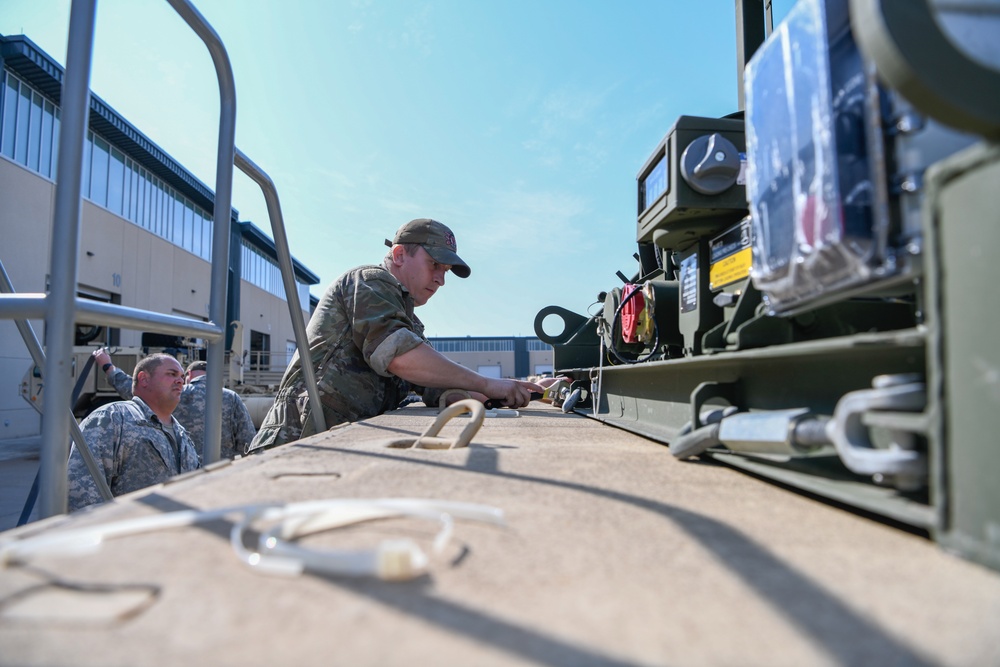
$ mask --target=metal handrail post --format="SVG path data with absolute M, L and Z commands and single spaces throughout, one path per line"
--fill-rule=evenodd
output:
M 17 294 L 6 294 L 0 295 L 0 319 L 46 319 L 47 298 L 45 294 L 35 293 L 19 293 Z
M 271 178 L 244 154 L 237 149 L 235 154 L 236 166 L 253 179 L 262 189 L 266 202 L 283 282 L 297 346 L 300 363 L 308 394 L 314 425 L 318 432 L 325 432 L 327 428 L 315 378 L 315 370 L 311 363 L 306 363 L 310 359 L 308 340 L 294 276 L 294 271 L 279 201 L 276 189 Z
M 106 303 L 89 299 L 76 298 L 76 324 L 91 324 L 128 329 L 145 329 L 177 336 L 198 336 L 207 340 L 217 340 L 225 335 L 225 330 L 214 324 L 176 315 L 167 315 L 113 303 Z M 29 320 L 46 317 L 48 298 L 43 294 L 0 294 L 0 319 L 24 319 Z
M 212 341 L 224 338 L 224 329 L 217 324 L 195 320 L 183 316 L 171 315 L 148 311 L 118 304 L 112 304 L 80 298 L 77 303 L 77 323 L 93 324 L 126 328 L 151 330 L 160 333 L 181 336 L 196 336 Z
M 216 175 L 210 304 L 209 305 L 210 320 L 215 323 L 226 323 L 227 282 L 229 251 L 229 240 L 235 144 L 236 100 L 234 77 L 228 55 L 219 37 L 196 9 L 186 0 L 167 0 L 170 4 L 203 41 L 211 54 L 219 80 L 220 98 L 220 121 Z M 222 396 L 225 350 L 225 336 L 208 344 L 207 365 L 206 428 L 202 455 L 203 463 L 208 464 L 219 459 L 221 450 Z
M 215 341 L 223 336 L 225 331 L 220 327 L 210 322 L 204 322 L 181 316 L 169 315 L 77 297 L 75 323 L 148 330 L 160 333 L 182 336 L 196 336 Z M 44 318 L 46 314 L 47 298 L 45 294 L 27 293 L 25 294 L 2 294 L 0 300 L 0 319 L 29 319 Z
M 89 448 L 86 444 L 79 426 L 72 414 L 69 420 L 70 434 L 73 441 L 77 446 L 82 458 L 96 485 L 100 494 L 104 500 L 111 500 L 113 496 L 105 478 L 100 472 Z M 32 327 L 28 321 L 17 319 L 15 324 L 35 365 L 41 368 L 45 367 L 45 355 Z M 1 261 L 0 263 L 0 293 L 9 294 L 14 294 L 13 285 Z M 29 403 L 41 414 L 45 413 L 36 403 Z M 38 485 L 40 480 L 40 470 L 36 477 L 35 484 Z
M 46 325 L 47 353 L 44 373 L 47 405 L 42 416 L 42 445 L 40 459 L 40 493 L 39 515 L 44 519 L 67 511 L 67 485 L 70 409 L 70 396 L 72 385 L 72 352 L 78 267 L 81 204 L 81 175 L 89 109 L 89 85 L 96 14 L 96 0 L 72 0 L 66 65 L 62 94 L 62 110 L 53 223 L 50 268 L 51 284 L 46 303 Z

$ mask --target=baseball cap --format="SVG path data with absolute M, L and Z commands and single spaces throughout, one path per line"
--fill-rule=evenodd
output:
M 456 254 L 457 246 L 454 234 L 447 226 L 433 219 L 423 218 L 411 220 L 398 229 L 392 241 L 386 240 L 386 245 L 390 246 L 396 244 L 413 243 L 421 245 L 428 254 L 437 262 L 452 266 L 451 271 L 460 278 L 467 278 L 471 273 L 471 268 Z

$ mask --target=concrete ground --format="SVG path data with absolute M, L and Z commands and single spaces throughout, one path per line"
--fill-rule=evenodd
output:
M 33 481 L 38 470 L 40 437 L 0 443 L 0 532 L 16 526 L 23 509 Z M 30 515 L 29 520 L 37 519 L 37 510 Z
M 399 440 L 420 434 L 434 419 L 431 410 L 411 407 L 154 487 L 69 517 L 57 517 L 0 534 L 0 546 L 32 537 L 64 538 L 71 530 L 126 519 L 176 517 L 175 510 L 204 510 L 259 503 L 294 503 L 324 499 L 414 498 L 482 504 L 503 512 L 503 527 L 465 518 L 455 509 L 451 541 L 434 550 L 441 518 L 390 518 L 302 538 L 290 559 L 313 558 L 301 574 L 263 571 L 238 558 L 231 541 L 242 511 L 199 524 L 107 539 L 94 554 L 63 543 L 46 553 L 22 556 L 0 571 L 0 665 L 36 665 L 477 665 L 1000 665 L 1000 574 L 948 554 L 925 538 L 795 493 L 719 464 L 675 461 L 664 446 L 578 416 L 543 407 L 523 410 L 519 417 L 487 419 L 468 448 L 441 451 L 392 447 Z M 405 582 L 331 572 L 337 552 L 362 551 L 398 538 L 411 540 L 430 558 L 426 572 Z M 234 539 L 239 549 L 269 553 L 256 539 L 269 525 L 258 518 Z

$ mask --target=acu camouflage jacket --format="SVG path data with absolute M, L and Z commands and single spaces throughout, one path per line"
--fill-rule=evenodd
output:
M 243 454 L 254 438 L 255 430 L 251 416 L 239 394 L 229 389 L 223 388 L 223 395 L 220 458 L 231 458 Z M 204 375 L 195 378 L 184 387 L 179 403 L 172 416 L 185 427 L 201 459 L 204 448 L 205 416 L 207 386 Z M 120 369 L 116 368 L 108 380 L 120 396 L 128 401 L 132 396 L 132 378 Z
M 116 496 L 162 482 L 178 474 L 200 468 L 198 455 L 185 429 L 171 416 L 171 424 L 163 424 L 151 409 L 137 396 L 130 400 L 111 403 L 95 410 L 80 424 L 84 439 L 112 492 Z M 102 501 L 99 491 L 87 468 L 75 444 L 71 448 L 68 477 L 69 509 L 73 510 Z

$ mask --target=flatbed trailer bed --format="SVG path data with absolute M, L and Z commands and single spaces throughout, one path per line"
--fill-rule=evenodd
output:
M 436 411 L 413 406 L 189 475 L 85 512 L 51 518 L 0 534 L 0 543 L 165 512 L 270 502 L 289 503 L 330 498 L 416 498 L 486 504 L 503 510 L 504 527 L 456 518 L 453 537 L 443 553 L 431 556 L 427 573 L 404 583 L 307 572 L 292 577 L 261 573 L 237 558 L 229 542 L 234 518 L 110 539 L 94 555 L 37 555 L 0 571 L 0 665 L 328 665 L 888 665 L 1000 665 L 1000 574 L 951 555 L 923 536 L 764 481 L 713 461 L 678 462 L 661 443 L 534 402 L 516 418 L 487 418 L 468 448 L 443 450 L 389 448 L 391 441 L 417 436 L 432 422 Z M 318 548 L 361 547 L 392 537 L 414 538 L 430 554 L 436 523 L 398 517 L 304 538 L 304 544 Z M 458 433 L 464 416 L 445 425 L 444 434 Z

